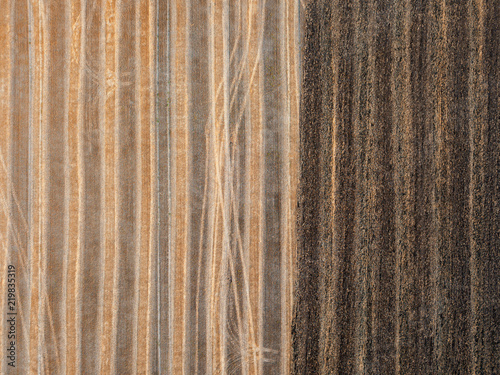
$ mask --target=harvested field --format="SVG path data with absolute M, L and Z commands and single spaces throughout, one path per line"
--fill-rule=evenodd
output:
M 89 374 L 123 374 L 286 373 L 290 365 L 293 266 L 295 250 L 296 189 L 298 178 L 298 133 L 300 41 L 299 2 L 267 1 L 166 1 L 75 0 L 1 1 L 0 138 L 2 209 L 0 223 L 3 250 L 0 257 L 0 267 L 5 275 L 10 264 L 16 268 L 16 368 L 6 358 L 9 324 L 4 318 L 0 331 L 0 373 Z M 1 280 L 0 310 L 7 313 L 7 278 Z
M 298 285 L 296 289 L 293 348 L 294 374 L 495 374 L 500 372 L 500 214 L 499 46 L 499 1 L 361 1 L 345 2 L 318 1 L 309 3 L 305 22 L 303 95 L 300 120 L 301 154 L 298 229 Z
M 483 0 L 304 1 L 294 0 L 0 0 L 0 241 L 0 313 L 0 374 L 500 374 L 500 78 L 500 2 Z

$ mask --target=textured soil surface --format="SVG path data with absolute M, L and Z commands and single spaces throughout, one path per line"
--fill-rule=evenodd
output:
M 441 1 L 373 1 L 311 1 L 306 9 L 302 98 L 300 113 L 300 169 L 298 228 L 298 268 L 293 327 L 293 374 L 346 374 L 361 373 L 384 374 L 500 374 L 500 184 L 499 61 L 500 3 L 496 1 L 445 2 Z

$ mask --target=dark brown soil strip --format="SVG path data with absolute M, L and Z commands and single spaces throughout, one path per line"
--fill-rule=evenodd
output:
M 298 222 L 298 278 L 296 283 L 293 330 L 293 374 L 399 373 L 403 374 L 470 373 L 492 374 L 500 371 L 498 331 L 500 326 L 499 274 L 499 157 L 498 74 L 498 2 L 381 1 L 313 2 L 307 4 L 304 37 L 303 80 L 300 119 L 300 180 Z

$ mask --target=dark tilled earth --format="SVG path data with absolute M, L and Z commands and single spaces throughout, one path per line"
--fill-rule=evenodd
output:
M 298 223 L 299 251 L 293 328 L 293 374 L 342 374 L 361 373 L 384 374 L 500 374 L 500 140 L 499 105 L 500 1 L 348 1 L 309 1 L 306 11 L 301 112 L 301 167 Z

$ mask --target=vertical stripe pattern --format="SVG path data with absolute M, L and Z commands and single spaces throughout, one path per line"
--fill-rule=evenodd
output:
M 191 1 L 119 0 L 24 1 L 2 0 L 0 62 L 1 198 L 0 228 L 2 248 L 0 268 L 6 276 L 10 265 L 16 269 L 16 368 L 4 354 L 0 359 L 1 373 L 139 374 L 235 374 L 289 373 L 290 359 L 298 167 L 300 67 L 300 3 L 280 0 Z M 8 352 L 9 280 L 2 277 L 0 304 L 4 318 L 0 328 L 2 354 Z
M 303 97 L 300 118 L 300 167 L 298 231 L 298 272 L 293 326 L 293 374 L 396 373 L 400 374 L 443 373 L 495 374 L 498 370 L 498 341 L 493 341 L 500 324 L 498 313 L 498 245 L 493 238 L 498 236 L 498 135 L 498 39 L 498 1 L 428 1 L 408 0 L 382 1 L 372 0 L 347 2 L 316 1 L 307 3 L 305 18 Z
M 6 0 L 1 3 L 2 12 L 0 28 L 2 35 L 0 79 L 1 83 L 0 111 L 2 140 L 0 153 L 2 166 L 1 193 L 2 208 L 0 221 L 2 248 L 0 267 L 4 276 L 12 265 L 15 269 L 15 293 L 7 278 L 2 283 L 2 339 L 1 373 L 16 374 L 154 373 L 159 361 L 155 349 L 157 323 L 156 232 L 156 157 L 155 90 L 156 6 L 154 2 L 145 0 L 132 5 L 111 0 L 95 1 L 80 0 L 31 2 Z M 8 320 L 9 299 L 14 298 L 15 338 L 6 342 L 12 325 Z M 15 359 L 9 359 L 6 354 L 11 341 L 15 341 Z

